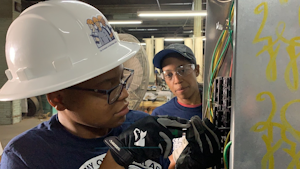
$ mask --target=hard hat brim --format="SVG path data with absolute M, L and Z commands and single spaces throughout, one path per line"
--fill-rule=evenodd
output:
M 95 77 L 100 75 L 114 68 L 123 63 L 129 59 L 137 53 L 140 49 L 140 45 L 134 43 L 121 41 L 109 46 L 110 50 L 105 51 L 105 50 L 101 52 L 101 55 L 106 55 L 105 60 L 101 57 L 97 57 L 97 55 L 79 63 L 73 64 L 72 68 L 65 70 L 61 72 L 56 72 L 56 75 L 50 74 L 46 76 L 25 81 L 21 81 L 17 79 L 12 80 L 8 80 L 0 90 L 0 101 L 8 101 L 15 100 L 37 96 L 61 90 L 66 88 L 88 80 Z M 105 66 L 100 67 L 100 63 Z

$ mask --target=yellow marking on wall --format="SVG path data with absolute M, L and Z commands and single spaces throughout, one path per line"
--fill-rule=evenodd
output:
M 270 56 L 270 60 L 267 66 L 266 71 L 266 76 L 269 81 L 275 81 L 277 78 L 277 71 L 276 58 L 279 50 L 280 44 L 275 48 L 275 51 L 273 48 L 275 44 L 280 40 L 278 39 L 277 38 L 274 42 L 272 39 L 272 36 L 268 36 L 260 38 L 260 36 L 263 30 L 267 20 L 268 14 L 268 6 L 267 2 L 264 2 L 260 4 L 254 9 L 254 13 L 257 14 L 261 14 L 259 13 L 263 12 L 263 19 L 261 23 L 260 27 L 257 33 L 254 38 L 253 43 L 254 44 L 259 43 L 257 42 L 267 41 L 268 45 L 265 45 L 262 50 L 261 50 L 255 55 L 258 56 L 264 52 L 267 51 Z
M 292 40 L 289 40 L 283 37 L 283 33 L 284 33 L 286 25 L 286 23 L 281 21 L 282 22 L 279 22 L 276 28 L 276 35 L 278 38 L 279 39 L 288 45 L 286 48 L 286 50 L 290 58 L 290 61 L 287 66 L 285 72 L 284 77 L 288 88 L 292 91 L 294 91 L 298 89 L 299 78 L 299 74 L 297 64 L 297 59 L 300 55 L 300 53 L 297 53 L 296 55 L 296 47 L 300 45 L 297 41 L 300 40 L 300 37 L 295 37 L 290 39 Z M 290 71 L 292 71 L 292 73 L 293 85 L 290 78 Z M 282 30 L 279 34 L 279 29 L 282 25 Z
M 280 118 L 284 128 L 281 128 L 281 137 L 286 143 L 290 145 L 290 149 L 284 149 L 284 151 L 292 157 L 292 161 L 289 165 L 287 169 L 292 169 L 295 167 L 298 169 L 300 166 L 299 160 L 300 156 L 299 153 L 300 152 L 296 153 L 296 145 L 298 144 L 290 140 L 286 137 L 286 132 L 289 132 L 299 143 L 300 141 L 300 133 L 299 131 L 294 129 L 287 120 L 286 117 L 286 112 L 289 106 L 295 103 L 300 103 L 300 99 L 296 99 L 289 102 L 283 106 L 280 112 Z
M 276 34 L 277 38 L 273 42 L 272 36 L 260 37 L 266 23 L 268 16 L 268 2 L 263 2 L 257 6 L 254 10 L 254 14 L 259 14 L 263 12 L 263 18 L 260 26 L 257 33 L 254 38 L 253 44 L 259 43 L 257 42 L 267 41 L 267 45 L 263 46 L 263 48 L 255 55 L 258 56 L 265 52 L 269 53 L 270 59 L 266 69 L 266 76 L 267 80 L 272 82 L 276 81 L 277 77 L 277 67 L 276 60 L 280 46 L 279 41 L 283 42 L 288 45 L 286 48 L 287 53 L 290 59 L 290 61 L 287 66 L 284 74 L 284 78 L 287 86 L 291 91 L 296 91 L 299 86 L 299 73 L 297 63 L 297 59 L 300 55 L 300 53 L 296 53 L 296 47 L 300 46 L 300 42 L 300 37 L 294 37 L 289 40 L 283 37 L 284 31 L 285 33 L 286 23 L 282 21 L 278 22 L 278 23 L 275 29 Z M 299 23 L 300 27 L 300 9 L 299 7 L 298 17 Z M 288 0 L 282 0 L 279 2 L 284 3 L 288 2 Z M 274 51 L 274 46 L 277 45 Z M 293 75 L 290 77 L 290 73 Z M 281 28 L 281 31 L 278 30 Z
M 289 1 L 287 0 L 279 0 L 281 4 L 287 3 Z
M 256 98 L 257 101 L 263 101 L 266 99 L 261 96 L 265 95 L 269 96 L 272 105 L 271 107 L 271 111 L 267 120 L 265 121 L 256 123 L 251 129 L 251 131 L 258 132 L 262 132 L 267 130 L 267 135 L 263 134 L 262 139 L 266 146 L 266 153 L 263 157 L 261 161 L 261 169 L 274 169 L 275 166 L 274 153 L 280 149 L 283 143 L 289 144 L 290 148 L 282 148 L 282 150 L 288 154 L 292 159 L 290 163 L 286 169 L 294 169 L 295 166 L 298 169 L 300 168 L 300 161 L 299 163 L 300 155 L 300 151 L 296 152 L 297 143 L 290 140 L 286 137 L 286 132 L 288 132 L 300 143 L 300 131 L 294 129 L 291 124 L 287 121 L 286 116 L 287 109 L 294 103 L 300 103 L 300 99 L 293 100 L 289 102 L 282 107 L 280 111 L 280 117 L 281 123 L 272 122 L 272 120 L 275 116 L 277 108 L 276 101 L 274 95 L 270 92 L 266 91 L 258 94 Z M 273 128 L 275 127 L 282 129 L 280 133 L 281 137 L 278 141 L 275 142 L 273 136 Z M 274 146 L 271 145 L 274 144 Z

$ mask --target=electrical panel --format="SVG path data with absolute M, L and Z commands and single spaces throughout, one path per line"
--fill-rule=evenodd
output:
M 300 97 L 299 83 L 300 29 L 299 0 L 270 0 L 238 1 L 207 0 L 207 6 L 205 58 L 204 71 L 204 108 L 205 116 L 210 118 L 216 126 L 220 129 L 222 136 L 221 142 L 223 151 L 222 168 L 231 169 L 268 169 L 286 169 L 299 168 L 300 123 L 299 122 Z M 234 11 L 233 19 L 230 13 Z
M 208 14 L 206 22 L 206 44 L 205 48 L 204 91 L 204 104 L 205 105 L 203 112 L 205 112 L 204 116 L 210 118 L 214 125 L 219 129 L 221 136 L 221 147 L 222 159 L 220 159 L 220 166 L 216 166 L 215 168 L 227 168 L 229 161 L 229 148 L 231 144 L 230 139 L 232 103 L 232 80 L 233 58 L 233 34 L 234 1 L 207 1 L 207 12 Z

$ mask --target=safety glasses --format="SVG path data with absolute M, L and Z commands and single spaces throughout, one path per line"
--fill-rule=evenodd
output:
M 176 73 L 181 76 L 186 76 L 192 73 L 195 69 L 195 64 L 187 64 L 185 65 L 184 65 L 177 67 L 175 71 L 168 70 L 161 72 L 161 78 L 167 80 L 171 81 L 173 78 L 175 73 Z
M 129 73 L 130 74 L 125 78 L 124 79 L 126 80 L 123 80 L 116 86 L 108 90 L 93 89 L 83 88 L 75 86 L 72 86 L 67 89 L 74 89 L 79 90 L 90 91 L 98 93 L 107 95 L 107 100 L 108 104 L 113 104 L 119 98 L 121 94 L 123 89 L 125 88 L 127 91 L 133 79 L 134 71 L 133 69 L 124 68 L 124 71 L 128 71 Z M 128 73 L 124 72 L 124 74 L 128 74 Z

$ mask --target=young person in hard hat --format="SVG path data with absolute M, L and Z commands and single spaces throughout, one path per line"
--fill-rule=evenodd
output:
M 165 81 L 168 86 L 175 97 L 163 105 L 154 109 L 151 115 L 166 115 L 175 116 L 189 120 L 194 116 L 198 116 L 202 119 L 202 87 L 197 81 L 197 77 L 199 74 L 199 66 L 196 61 L 194 54 L 190 48 L 183 44 L 171 44 L 163 50 L 156 54 L 153 60 L 153 63 L 155 67 L 161 70 L 161 76 Z M 178 158 L 180 154 L 183 149 L 188 143 L 184 138 L 173 138 L 173 146 L 174 150 L 173 153 L 169 158 L 171 163 L 169 168 L 175 168 L 175 162 Z
M 108 42 L 102 44 L 98 42 L 99 38 L 91 22 L 92 18 L 100 16 L 107 22 L 104 16 L 95 8 L 85 3 L 78 1 L 45 1 L 34 5 L 25 10 L 10 26 L 7 32 L 5 51 L 8 68 L 5 72 L 8 80 L 0 90 L 0 101 L 8 101 L 46 94 L 48 102 L 58 111 L 51 119 L 17 136 L 10 141 L 4 150 L 0 165 L 0 169 L 51 169 L 55 168 L 66 169 L 104 168 L 108 169 L 129 168 L 153 168 L 158 169 L 167 168 L 168 164 L 161 157 L 167 158 L 172 148 L 172 134 L 167 128 L 169 124 L 184 128 L 190 126 L 187 121 L 169 117 L 152 117 L 145 113 L 136 111 L 130 111 L 126 99 L 128 95 L 127 90 L 134 75 L 134 71 L 123 67 L 122 63 L 137 53 L 140 48 L 138 44 L 120 41 L 115 32 Z M 122 75 L 125 71 L 130 72 L 129 76 Z

